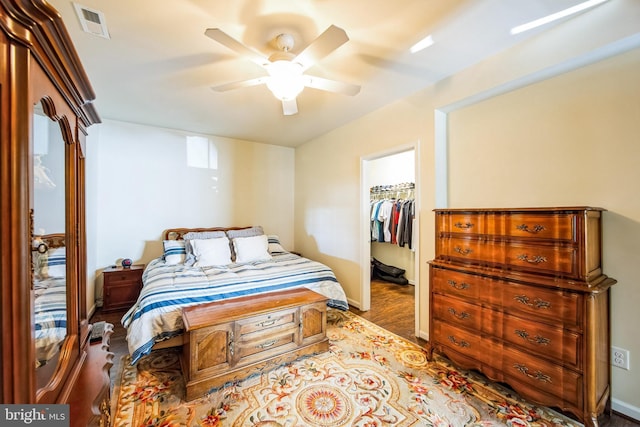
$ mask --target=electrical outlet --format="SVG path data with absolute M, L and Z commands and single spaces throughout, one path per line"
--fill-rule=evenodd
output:
M 616 347 L 611 347 L 611 365 L 627 370 L 631 369 L 630 368 L 629 359 L 629 350 L 624 349 Z

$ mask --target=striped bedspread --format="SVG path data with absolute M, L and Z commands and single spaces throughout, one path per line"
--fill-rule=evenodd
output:
M 47 363 L 59 350 L 61 342 L 65 337 L 67 333 L 66 278 L 48 278 L 50 279 L 39 280 L 34 283 L 34 291 L 35 297 L 34 306 L 35 318 L 34 320 L 35 326 L 36 366 L 41 366 Z
M 346 295 L 331 269 L 325 265 L 290 253 L 273 254 L 272 260 L 243 264 L 233 264 L 215 267 L 190 267 L 182 265 L 167 265 L 161 257 L 149 263 L 143 274 L 143 287 L 137 302 L 122 318 L 122 324 L 127 330 L 128 347 L 134 364 L 144 355 L 150 353 L 153 344 L 181 334 L 184 327 L 181 316 L 183 307 L 230 298 L 263 293 L 304 286 L 329 298 L 328 306 L 344 310 L 348 309 Z

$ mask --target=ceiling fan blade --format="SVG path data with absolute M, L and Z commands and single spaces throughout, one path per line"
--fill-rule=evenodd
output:
M 299 62 L 303 66 L 303 70 L 307 69 L 349 40 L 349 39 L 345 31 L 342 28 L 332 25 L 320 35 L 312 42 L 295 58 L 295 62 Z
M 269 64 L 269 59 L 243 44 L 230 36 L 218 28 L 210 28 L 205 31 L 205 35 L 221 44 L 245 57 L 263 67 Z
M 305 75 L 304 78 L 305 86 L 326 91 L 352 96 L 358 94 L 361 88 L 360 86 L 348 83 L 316 77 L 316 76 Z
M 213 90 L 220 92 L 241 88 L 254 86 L 267 83 L 268 77 L 264 76 L 258 78 L 247 80 L 232 82 L 212 87 Z
M 298 113 L 297 103 L 295 98 L 288 100 L 284 100 L 282 101 L 283 113 L 285 115 L 294 115 Z

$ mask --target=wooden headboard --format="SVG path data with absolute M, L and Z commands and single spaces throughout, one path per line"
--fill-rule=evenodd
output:
M 54 233 L 53 234 L 39 235 L 33 235 L 33 249 L 41 253 L 45 253 L 49 248 L 53 248 L 64 247 L 66 243 L 66 233 Z M 44 247 L 40 246 L 44 243 Z M 35 243 L 40 242 L 42 243 Z
M 251 228 L 251 225 L 246 227 L 224 227 L 202 228 L 182 228 L 168 229 L 164 231 L 163 236 L 163 240 L 183 240 L 184 234 L 191 232 L 201 232 L 220 231 L 239 230 L 244 229 Z

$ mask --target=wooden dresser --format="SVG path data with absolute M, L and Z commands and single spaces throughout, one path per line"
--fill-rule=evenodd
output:
M 597 416 L 610 409 L 610 340 L 609 299 L 610 287 L 617 282 L 603 274 L 601 263 L 601 218 L 603 209 L 587 207 L 561 208 L 483 209 L 458 209 L 436 210 L 436 258 L 430 262 L 430 350 L 443 354 L 461 367 L 478 369 L 490 378 L 508 384 L 527 399 L 574 414 L 587 426 L 598 426 Z
M 184 308 L 182 315 L 185 327 L 185 338 L 182 363 L 186 384 L 186 400 L 191 400 L 201 396 L 213 388 L 221 387 L 227 382 L 239 380 L 296 359 L 302 356 L 327 351 L 329 343 L 326 334 L 327 297 L 305 288 L 298 288 L 258 295 L 236 298 Z

